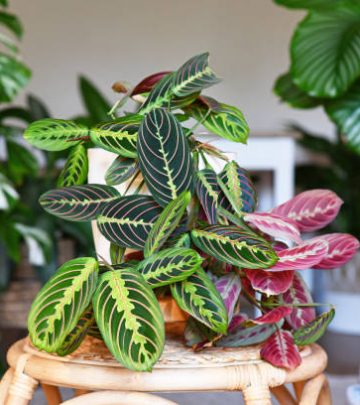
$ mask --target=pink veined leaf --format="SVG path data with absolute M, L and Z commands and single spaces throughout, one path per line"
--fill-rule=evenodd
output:
M 251 296 L 251 297 L 255 297 L 256 292 L 252 286 L 250 280 L 246 277 L 241 277 L 242 292 L 247 294 Z
M 301 304 L 312 304 L 313 302 L 311 295 L 304 281 L 300 275 L 295 272 L 293 281 L 292 285 L 287 292 L 283 293 L 283 298 L 284 304 L 296 305 Z M 315 309 L 312 307 L 294 307 L 291 313 L 284 318 L 292 328 L 297 329 L 301 327 L 314 320 L 316 316 Z
M 244 216 L 244 220 L 254 226 L 261 231 L 270 236 L 274 238 L 277 238 L 298 243 L 302 242 L 299 229 L 295 221 L 287 217 L 283 217 L 279 215 L 271 213 L 251 213 Z
M 322 228 L 331 222 L 337 215 L 343 202 L 335 193 L 329 190 L 319 189 L 316 189 L 303 192 L 286 202 L 271 210 L 271 213 L 292 219 L 297 223 L 298 227 L 301 232 L 311 232 Z
M 170 71 L 163 71 L 148 76 L 144 78 L 141 82 L 137 84 L 131 92 L 131 96 L 134 96 L 138 94 L 146 93 L 152 90 L 156 83 L 161 80 L 164 76 L 172 72 Z
M 277 330 L 274 334 L 269 337 L 264 343 L 260 353 L 261 357 L 276 367 L 280 367 L 292 370 L 301 364 L 301 357 L 298 349 L 294 342 L 292 334 L 288 331 L 281 330 Z
M 301 244 L 294 247 L 282 250 L 277 252 L 279 259 L 277 263 L 265 271 L 275 272 L 273 271 L 296 270 L 302 270 L 310 268 L 319 263 L 327 253 L 329 248 L 329 245 L 327 241 L 322 239 L 316 240 L 312 239 L 304 242 Z
M 280 306 L 273 309 L 259 317 L 251 321 L 254 323 L 259 324 L 270 324 L 279 322 L 282 319 L 287 315 L 288 315 L 292 312 L 292 308 L 284 306 Z
M 234 273 L 230 273 L 220 277 L 216 280 L 215 285 L 221 296 L 224 302 L 228 315 L 228 319 L 231 320 L 233 316 L 236 303 L 237 303 L 241 290 L 241 286 L 240 279 L 239 275 Z
M 341 266 L 351 260 L 358 250 L 360 245 L 358 240 L 353 236 L 349 234 L 341 233 L 334 233 L 322 235 L 311 240 L 325 240 L 329 243 L 329 248 L 327 253 L 318 264 L 317 264 L 312 268 L 319 269 L 333 269 Z
M 244 270 L 247 277 L 250 281 L 252 286 L 255 290 L 259 291 L 267 295 L 277 295 L 286 292 L 291 286 L 294 274 L 294 270 L 288 270 L 276 272 L 272 272 L 260 270 L 253 270 Z
M 234 332 L 236 330 L 246 321 L 248 320 L 248 318 L 247 314 L 241 312 L 239 313 L 234 314 L 229 324 L 228 329 L 228 333 Z

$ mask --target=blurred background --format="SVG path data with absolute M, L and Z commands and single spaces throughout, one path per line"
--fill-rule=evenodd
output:
M 32 72 L 31 80 L 25 70 L 16 98 L 0 94 L 0 184 L 0 341 L 3 367 L 5 351 L 9 344 L 26 333 L 26 316 L 29 305 L 40 286 L 60 264 L 76 255 L 94 251 L 88 227 L 61 222 L 41 211 L 36 201 L 41 192 L 52 187 L 63 160 L 61 153 L 34 154 L 20 139 L 22 129 L 33 120 L 50 116 L 67 119 L 75 117 L 83 122 L 99 122 L 118 97 L 111 89 L 113 83 L 120 80 L 134 85 L 149 73 L 175 69 L 191 56 L 210 51 L 211 65 L 224 81 L 210 90 L 208 94 L 240 108 L 248 121 L 251 131 L 248 149 L 243 148 L 238 160 L 254 172 L 263 196 L 262 209 L 289 198 L 295 189 L 318 188 L 332 188 L 345 200 L 344 213 L 332 229 L 352 233 L 359 238 L 358 214 L 359 210 L 359 156 L 340 145 L 336 129 L 321 107 L 305 110 L 294 109 L 281 102 L 272 90 L 277 77 L 289 67 L 289 43 L 296 25 L 306 14 L 300 10 L 288 10 L 278 6 L 270 0 L 151 0 L 109 0 L 100 2 L 93 0 L 64 0 L 60 2 L 45 0 L 9 0 L 8 10 L 21 20 L 24 35 L 16 34 L 20 40 L 18 57 Z M 359 260 L 358 256 L 347 268 L 337 270 L 330 275 L 319 271 L 307 274 L 307 280 L 319 300 L 338 304 L 339 321 L 333 323 L 323 342 L 330 356 L 329 372 L 346 375 L 355 382 L 360 361 Z M 267 163 L 257 166 L 256 155 L 266 147 Z M 334 155 L 349 163 L 346 167 L 333 161 Z M 286 181 L 276 177 L 279 171 L 287 172 Z M 349 307 L 356 308 L 350 315 Z

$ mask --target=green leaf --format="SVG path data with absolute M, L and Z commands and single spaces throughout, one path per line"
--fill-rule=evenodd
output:
M 172 200 L 177 198 L 182 192 L 190 190 L 192 186 L 193 170 L 192 160 L 189 146 L 186 138 L 180 125 L 172 114 L 162 109 L 155 109 L 148 113 L 145 117 L 140 127 L 137 148 L 140 168 L 144 178 L 145 182 L 154 198 L 160 205 L 165 206 Z
M 80 76 L 79 81 L 80 92 L 84 106 L 85 106 L 90 117 L 93 122 L 97 122 L 106 121 L 109 117 L 107 112 L 111 110 L 111 106 L 104 96 L 101 93 L 90 80 L 83 76 Z
M 11 102 L 19 92 L 22 88 L 26 86 L 31 76 L 31 72 L 29 68 L 19 61 L 7 55 L 0 53 L 0 102 Z
M 223 196 L 220 188 L 217 182 L 217 175 L 213 169 L 204 169 L 197 172 L 195 178 L 195 187 L 196 193 L 205 212 L 207 219 L 210 224 L 217 224 L 217 211 L 219 199 Z
M 223 138 L 236 142 L 247 143 L 249 128 L 247 123 L 241 111 L 235 107 L 222 103 L 215 102 L 217 103 L 216 108 L 211 109 L 208 104 L 214 102 L 208 97 L 203 97 L 199 100 L 183 109 L 184 111 L 202 124 L 207 129 L 211 132 Z M 203 100 L 209 101 L 205 104 Z
M 105 206 L 119 199 L 120 195 L 117 190 L 112 187 L 98 184 L 74 186 L 51 190 L 45 193 L 40 197 L 39 201 L 42 207 L 48 212 L 56 216 L 73 221 L 88 221 L 96 218 Z
M 249 269 L 265 269 L 274 265 L 278 259 L 276 254 L 270 244 L 250 230 L 241 228 L 237 226 L 226 226 L 215 225 L 202 229 L 194 229 L 191 233 L 192 240 L 199 249 L 219 260 L 239 267 L 243 267 Z
M 84 138 L 87 139 L 89 135 L 89 129 L 70 120 L 55 119 L 47 118 L 49 119 L 44 119 L 31 123 L 24 133 L 24 138 L 32 145 L 41 149 L 49 151 L 59 151 L 67 149 L 81 142 Z
M 0 210 L 4 210 L 6 211 L 14 207 L 18 201 L 19 197 L 18 193 L 11 182 L 10 182 L 8 178 L 0 172 Z
M 193 273 L 198 270 L 202 262 L 202 258 L 200 256 L 195 250 L 186 248 L 178 247 L 180 248 L 169 248 L 156 253 L 139 263 L 137 269 L 143 276 L 146 282 L 153 288 L 155 288 L 170 284 L 184 280 Z
M 17 184 L 22 183 L 25 178 L 30 176 L 34 177 L 38 174 L 39 168 L 39 163 L 37 159 L 31 151 L 16 141 L 9 139 L 6 142 L 7 153 L 8 157 L 7 164 L 7 172 L 9 177 Z
M 0 0 L 0 5 L 6 7 L 8 6 L 8 0 Z
M 295 84 L 312 97 L 334 98 L 339 96 L 345 92 L 360 74 L 360 3 L 345 3 L 327 10 L 310 12 L 308 16 L 298 25 L 291 43 L 291 73 Z
M 77 185 L 81 185 L 85 183 L 87 179 L 88 171 L 88 161 L 87 150 L 81 143 L 72 147 L 69 154 L 66 162 L 58 178 L 57 183 L 57 187 L 67 187 Z
M 52 117 L 46 106 L 38 97 L 31 94 L 26 97 L 28 108 L 31 118 L 32 121 L 43 119 Z
M 348 142 L 349 147 L 359 154 L 360 154 L 360 87 L 360 81 L 357 81 L 354 86 L 351 87 L 350 90 L 341 97 L 333 101 L 328 102 L 325 108 L 328 115 L 346 137 Z
M 70 354 L 76 350 L 80 345 L 84 339 L 90 329 L 96 325 L 95 318 L 93 312 L 91 304 L 83 313 L 77 323 L 73 330 L 67 335 L 63 343 L 59 349 L 57 349 L 56 353 L 61 356 L 64 356 Z
M 320 339 L 325 332 L 327 327 L 333 319 L 335 315 L 335 311 L 333 308 L 329 311 L 324 313 L 317 317 L 309 323 L 297 329 L 293 333 L 294 341 L 297 345 L 302 346 L 308 345 L 313 343 Z
M 10 30 L 11 32 L 15 34 L 17 38 L 21 39 L 23 32 L 23 28 L 21 23 L 19 19 L 16 15 L 6 12 L 2 11 L 0 11 L 0 24 L 4 26 Z
M 175 73 L 170 73 L 166 75 L 154 86 L 146 100 L 139 110 L 139 113 L 144 115 L 148 113 L 153 109 L 162 107 L 166 106 L 170 106 L 171 99 L 172 95 L 172 91 L 171 91 L 173 83 Z
M 97 219 L 97 223 L 100 231 L 108 240 L 115 244 L 125 247 L 137 249 L 143 249 L 149 233 L 155 222 L 161 213 L 161 207 L 156 203 L 152 197 L 143 195 L 131 195 L 122 197 L 111 203 L 107 203 L 101 214 Z
M 111 243 L 110 246 L 110 257 L 112 265 L 122 264 L 125 251 L 125 248 L 121 246 L 119 246 L 113 243 Z
M 18 47 L 14 41 L 14 40 L 10 38 L 6 35 L 4 33 L 0 32 L 0 43 L 6 47 L 9 50 L 15 54 L 17 54 L 19 51 Z
M 145 282 L 142 276 L 131 268 L 125 269 L 110 271 L 101 276 L 93 300 L 93 305 L 96 322 L 106 345 L 112 354 L 123 366 L 136 371 L 150 371 L 159 358 L 163 350 L 165 341 L 164 322 L 158 301 L 150 287 Z
M 282 5 L 289 8 L 296 9 L 315 9 L 330 8 L 335 7 L 341 3 L 345 1 L 343 0 L 274 0 L 276 4 Z
M 66 263 L 59 268 L 53 277 L 45 284 L 36 297 L 31 307 L 28 320 L 29 335 L 32 342 L 37 348 L 50 352 L 54 352 L 61 348 L 66 338 L 75 327 L 81 315 L 88 306 L 95 291 L 98 273 L 98 265 L 96 260 L 90 257 L 73 259 Z
M 226 333 L 228 324 L 227 312 L 221 296 L 207 275 L 202 268 L 200 268 L 185 280 L 171 285 L 172 294 L 179 307 L 188 313 L 199 321 L 207 326 L 212 330 L 219 333 Z
M 173 94 L 179 97 L 184 97 L 190 94 L 202 91 L 202 90 L 220 82 L 220 80 L 208 65 L 208 61 L 209 53 L 202 53 L 204 54 L 197 55 L 191 58 L 180 67 L 175 74 L 172 90 Z
M 93 143 L 101 148 L 120 155 L 121 156 L 131 158 L 136 158 L 136 145 L 140 123 L 143 117 L 137 114 L 126 115 L 113 121 L 102 123 L 91 129 L 90 136 Z
M 322 100 L 310 96 L 294 84 L 292 77 L 290 73 L 286 73 L 280 76 L 279 76 L 275 83 L 274 88 L 274 93 L 284 102 L 295 108 L 308 109 L 316 107 L 322 104 Z
M 178 225 L 180 222 L 191 199 L 191 194 L 188 192 L 184 192 L 179 196 L 168 204 L 157 219 L 149 233 L 144 248 L 144 253 L 145 257 L 149 256 L 160 249 Z
M 136 160 L 119 156 L 112 162 L 112 163 L 105 173 L 105 178 L 106 184 L 113 186 L 118 185 L 122 183 L 131 178 L 135 174 L 138 169 L 138 163 Z

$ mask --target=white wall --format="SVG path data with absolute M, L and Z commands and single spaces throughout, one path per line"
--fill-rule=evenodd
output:
M 10 0 L 11 9 L 22 18 L 26 30 L 22 47 L 25 59 L 34 72 L 32 81 L 28 89 L 42 97 L 56 116 L 65 118 L 82 111 L 76 86 L 78 74 L 83 73 L 91 78 L 115 101 L 115 97 L 110 90 L 112 82 L 126 79 L 134 84 L 145 75 L 164 69 L 174 69 L 189 57 L 206 50 L 210 51 L 212 65 L 224 80 L 221 84 L 210 90 L 210 94 L 220 99 L 238 106 L 243 110 L 253 132 L 271 132 L 280 130 L 289 119 L 296 119 L 314 130 L 331 132 L 332 126 L 321 111 L 309 112 L 295 111 L 280 103 L 271 91 L 274 79 L 288 66 L 288 43 L 295 24 L 302 17 L 302 13 L 288 11 L 273 4 L 271 0 L 57 0 Z

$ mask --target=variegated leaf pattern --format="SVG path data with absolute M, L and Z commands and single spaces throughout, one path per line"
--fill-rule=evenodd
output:
M 96 323 L 96 322 L 91 326 L 89 327 L 87 331 L 87 335 L 88 335 L 97 339 L 102 340 L 103 340 L 101 333 Z
M 307 324 L 295 330 L 293 333 L 294 340 L 297 345 L 302 346 L 308 345 L 313 343 L 320 339 L 324 333 L 325 333 L 326 329 L 333 319 L 335 315 L 335 311 L 332 307 L 329 311 L 324 313 L 315 318 L 314 320 Z
M 118 156 L 112 163 L 107 170 L 105 174 L 105 180 L 107 185 L 113 186 L 121 184 L 132 177 L 138 169 L 138 162 L 134 159 Z
M 95 326 L 95 318 L 93 312 L 91 304 L 84 312 L 81 316 L 73 330 L 66 337 L 62 345 L 56 352 L 58 355 L 63 356 L 67 355 L 75 351 L 80 345 L 89 331 L 89 329 Z
M 250 321 L 256 324 L 273 324 L 278 322 L 282 319 L 287 315 L 289 315 L 292 311 L 292 307 L 281 306 L 274 308 L 260 316 Z
M 171 201 L 164 209 L 154 224 L 148 235 L 144 248 L 144 254 L 146 258 L 160 249 L 175 229 L 179 224 L 190 201 L 191 196 L 190 192 L 185 191 L 179 195 L 176 199 Z
M 106 345 L 112 354 L 124 367 L 137 371 L 150 371 L 162 353 L 165 341 L 164 330 L 164 322 L 158 301 L 150 287 L 146 283 L 141 274 L 131 268 L 111 271 L 101 275 L 93 300 L 93 305 L 96 322 Z
M 128 114 L 113 121 L 102 123 L 91 129 L 90 134 L 91 139 L 94 144 L 104 149 L 117 154 L 123 157 L 136 158 L 136 146 L 139 128 L 141 122 L 143 117 L 138 114 Z
M 138 113 L 144 115 L 148 113 L 152 110 L 158 108 L 169 106 L 171 101 L 172 93 L 171 89 L 172 89 L 173 82 L 175 73 L 172 72 L 166 75 L 154 86 L 149 95 L 144 103 L 141 107 Z
M 197 195 L 204 210 L 208 221 L 211 224 L 217 224 L 217 211 L 218 201 L 220 197 L 224 197 L 217 182 L 217 175 L 213 169 L 204 169 L 196 173 L 195 180 L 195 188 Z
M 190 94 L 198 92 L 221 81 L 220 80 L 208 65 L 208 61 L 209 53 L 202 53 L 204 54 L 197 55 L 191 58 L 180 67 L 175 74 L 172 90 L 173 94 L 179 97 L 184 97 Z
M 303 279 L 298 273 L 295 273 L 292 285 L 288 291 L 283 294 L 283 298 L 284 304 L 292 305 L 307 304 L 312 304 L 313 302 L 310 292 Z M 309 306 L 303 307 L 298 306 L 293 308 L 293 310 L 290 314 L 286 316 L 286 320 L 292 328 L 297 329 L 305 325 L 314 320 L 316 315 L 314 308 Z
M 48 212 L 56 216 L 73 221 L 88 221 L 94 219 L 101 212 L 104 207 L 120 198 L 120 195 L 116 189 L 109 186 L 98 184 L 91 184 L 85 185 L 67 187 L 51 190 L 45 193 L 40 197 L 39 201 L 42 207 Z
M 261 357 L 276 367 L 280 367 L 292 370 L 301 364 L 301 359 L 299 351 L 297 347 L 294 342 L 291 332 L 283 330 L 277 330 L 274 334 L 270 336 L 263 346 L 260 352 Z
M 242 168 L 234 161 L 230 161 L 225 166 L 219 176 L 226 188 L 224 192 L 236 212 L 250 213 L 256 210 L 257 204 L 257 195 L 256 190 L 248 172 Z
M 212 330 L 219 333 L 226 333 L 228 322 L 227 312 L 223 301 L 219 293 L 210 279 L 202 268 L 200 268 L 185 280 L 171 285 L 172 294 L 179 307 L 185 311 Z
M 212 133 L 234 142 L 246 143 L 248 138 L 249 128 L 244 116 L 242 112 L 236 107 L 219 102 L 217 107 L 213 109 L 210 109 L 207 101 L 208 97 L 202 97 L 186 107 L 185 107 L 184 111 L 198 121 L 201 122 L 204 127 Z M 202 101 L 205 99 L 206 102 Z
M 48 118 L 31 123 L 24 133 L 24 138 L 32 145 L 41 149 L 49 151 L 59 151 L 67 149 L 81 142 L 84 138 L 89 139 L 89 129 L 82 125 L 75 123 L 74 121 Z
M 72 147 L 69 154 L 66 162 L 58 178 L 57 183 L 57 187 L 67 187 L 77 185 L 81 185 L 85 183 L 87 178 L 88 172 L 88 162 L 87 149 L 81 144 Z
M 142 275 L 146 282 L 153 288 L 155 288 L 170 284 L 184 280 L 199 269 L 203 260 L 199 254 L 195 250 L 187 248 L 177 247 L 179 248 L 169 248 L 156 253 L 155 253 L 138 264 L 137 269 Z
M 145 117 L 140 127 L 137 148 L 140 167 L 142 173 L 146 184 L 154 198 L 160 205 L 165 206 L 172 200 L 178 197 L 183 191 L 187 191 L 191 189 L 193 177 L 193 168 L 191 154 L 187 140 L 180 125 L 172 114 L 162 109 L 155 109 L 148 113 Z
M 250 270 L 244 269 L 245 273 L 247 277 L 250 281 L 251 285 L 254 289 L 267 295 L 277 295 L 285 292 L 291 287 L 294 275 L 294 271 L 290 270 L 281 271 L 277 272 L 269 272 L 265 270 Z
M 161 207 L 157 204 L 151 196 L 141 195 L 124 196 L 111 203 L 108 203 L 97 219 L 97 223 L 100 231 L 110 242 L 125 247 L 136 249 L 143 249 L 151 229 L 158 218 L 162 211 Z
M 122 264 L 124 259 L 125 250 L 127 250 L 124 247 L 116 245 L 117 244 L 111 243 L 110 244 L 110 249 L 109 249 L 111 264 L 113 265 Z
M 270 244 L 260 237 L 248 230 L 235 226 L 228 226 L 214 225 L 203 229 L 194 229 L 191 233 L 192 239 L 196 246 L 204 252 L 216 258 L 221 261 L 237 266 L 252 269 L 258 269 L 271 267 L 277 260 L 277 256 Z
M 136 95 L 150 92 L 159 81 L 165 76 L 173 72 L 169 71 L 161 71 L 163 72 L 158 72 L 154 74 L 152 74 L 146 77 L 133 88 L 131 92 L 131 96 L 135 96 Z
M 214 283 L 216 288 L 220 294 L 224 302 L 228 315 L 228 320 L 231 321 L 234 313 L 234 310 L 239 298 L 241 290 L 241 286 L 240 279 L 239 275 L 232 272 L 232 273 L 227 274 L 220 277 Z
M 61 266 L 45 285 L 42 288 L 36 297 L 31 307 L 28 319 L 28 326 L 30 338 L 32 342 L 37 348 L 50 352 L 55 352 L 61 348 L 66 338 L 72 331 L 75 327 L 80 317 L 88 306 L 95 290 L 98 276 L 98 264 L 96 260 L 90 257 L 85 257 L 71 260 Z

